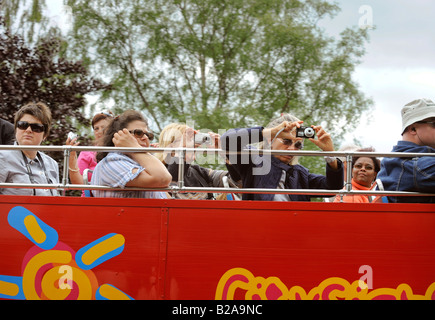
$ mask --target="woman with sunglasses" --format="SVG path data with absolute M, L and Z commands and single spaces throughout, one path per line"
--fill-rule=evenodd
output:
M 35 150 L 2 150 L 0 153 L 0 182 L 5 183 L 48 184 L 59 184 L 59 178 L 58 165 L 56 161 L 42 152 Z M 15 131 L 15 145 L 26 146 L 39 146 L 46 139 L 49 134 L 52 119 L 50 109 L 42 102 L 26 104 L 16 112 L 14 123 Z M 0 188 L 0 194 L 7 195 L 24 195 L 53 196 L 58 194 L 55 189 L 27 188 Z
M 233 167 L 241 176 L 244 188 L 291 189 L 324 189 L 337 190 L 343 188 L 343 164 L 339 159 L 326 157 L 326 176 L 311 173 L 304 167 L 298 164 L 298 157 L 293 155 L 272 155 L 251 153 L 253 154 L 227 154 L 227 158 Z M 271 121 L 266 128 L 260 127 L 228 130 L 222 137 L 222 149 L 229 151 L 240 151 L 252 148 L 252 144 L 258 144 L 259 149 L 282 150 L 298 151 L 303 148 L 304 139 L 296 136 L 296 130 L 304 122 L 289 114 L 283 114 L 278 118 Z M 289 201 L 310 201 L 310 195 L 258 193 L 260 194 L 243 194 L 242 200 Z M 333 141 L 328 133 L 320 126 L 312 126 L 318 139 L 308 138 L 323 151 L 334 151 Z
M 161 188 L 168 187 L 172 177 L 160 160 L 153 155 L 147 152 L 132 152 L 128 153 L 116 152 L 103 152 L 97 154 L 97 159 L 98 163 L 94 170 L 92 177 L 91 184 L 106 186 L 114 188 L 134 187 L 151 188 Z M 132 148 L 149 147 L 153 134 L 149 131 L 147 122 L 143 116 L 139 112 L 132 110 L 128 110 L 113 119 L 106 127 L 102 141 L 102 146 L 117 147 L 128 147 Z M 92 192 L 95 197 L 116 197 L 139 198 L 166 198 L 166 192 L 154 192 L 138 190 L 93 190 Z

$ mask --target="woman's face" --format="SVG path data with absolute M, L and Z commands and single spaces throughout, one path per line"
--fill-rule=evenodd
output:
M 195 132 L 193 128 L 187 127 L 184 132 L 180 130 L 181 131 L 177 132 L 176 137 L 172 143 L 171 146 L 176 147 L 187 147 L 191 148 L 195 147 L 194 144 L 194 136 Z
M 352 176 L 355 181 L 361 185 L 368 187 L 370 187 L 375 179 L 377 174 L 375 171 L 375 167 L 374 163 L 372 159 L 368 157 L 362 157 L 358 158 L 354 165 L 352 169 Z
M 44 131 L 40 132 L 34 132 L 31 128 L 31 126 L 28 126 L 27 129 L 19 129 L 17 126 L 15 136 L 16 134 L 16 141 L 17 141 L 19 145 L 40 145 L 42 142 L 44 138 Z M 26 122 L 30 124 L 43 124 L 40 120 L 29 114 L 24 114 L 24 116 L 18 121 L 25 122 Z
M 96 141 L 100 140 L 103 136 L 104 134 L 104 130 L 107 126 L 110 120 L 106 118 L 107 119 L 102 119 L 96 122 L 93 127 L 95 139 Z
M 149 147 L 150 145 L 150 141 L 146 134 L 141 135 L 140 137 L 141 133 L 149 132 L 148 131 L 147 123 L 137 120 L 134 121 L 129 123 L 127 127 L 127 130 L 129 130 L 131 134 L 135 137 L 139 144 L 143 147 Z M 136 129 L 136 133 L 134 133 L 135 131 Z
M 196 147 L 194 144 L 194 137 L 195 131 L 193 128 L 187 127 L 184 132 L 182 131 L 175 132 L 175 137 L 174 141 L 170 144 L 169 143 L 168 147 L 183 147 L 192 148 Z M 188 151 L 185 155 L 185 161 L 189 163 L 195 160 L 195 152 Z M 176 153 L 172 152 L 172 156 L 176 155 L 174 154 Z

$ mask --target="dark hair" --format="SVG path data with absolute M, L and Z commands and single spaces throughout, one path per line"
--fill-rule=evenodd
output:
M 373 160 L 374 165 L 374 169 L 377 174 L 380 170 L 381 163 L 379 159 L 375 157 L 368 157 Z M 375 152 L 375 149 L 372 147 L 368 147 L 366 148 L 361 148 L 354 151 L 358 152 Z M 352 157 L 352 169 L 356 161 L 361 157 L 366 157 L 368 156 L 363 156 L 357 155 Z
M 101 120 L 110 118 L 108 119 L 110 119 L 114 117 L 114 115 L 110 110 L 108 111 L 103 111 L 96 114 L 94 116 L 91 122 L 92 129 L 93 127 L 94 129 L 94 124 L 100 121 Z
M 52 117 L 51 112 L 47 105 L 42 102 L 32 102 L 26 104 L 22 107 L 16 112 L 14 120 L 14 126 L 16 131 L 17 127 L 17 122 L 21 120 L 21 119 L 26 113 L 38 119 L 44 126 L 44 138 L 48 137 L 51 127 Z
M 143 116 L 140 112 L 133 110 L 127 110 L 120 115 L 113 118 L 105 129 L 103 138 L 102 139 L 102 144 L 99 146 L 107 146 L 111 147 L 114 146 L 113 139 L 114 134 L 119 131 L 122 130 L 128 126 L 128 124 L 134 121 L 139 121 L 144 122 L 148 127 L 148 122 Z M 109 152 L 99 152 L 96 157 L 97 161 L 101 161 Z

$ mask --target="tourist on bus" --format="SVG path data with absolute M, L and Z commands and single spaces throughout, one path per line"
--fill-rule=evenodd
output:
M 369 191 L 374 189 L 376 185 L 375 181 L 377 174 L 380 170 L 380 160 L 375 157 L 369 157 L 356 155 L 352 157 L 352 178 L 351 182 L 352 186 L 352 190 L 365 191 Z M 343 196 L 337 195 L 334 201 L 335 202 L 368 203 L 373 202 L 375 197 L 368 195 L 361 194 L 357 194 L 351 195 L 347 194 Z M 363 148 L 355 150 L 358 152 L 375 152 L 374 148 Z
M 59 178 L 58 165 L 56 161 L 41 151 L 33 150 L 18 150 L 0 150 L 0 183 L 25 184 L 59 184 Z M 15 115 L 14 125 L 15 131 L 15 145 L 26 146 L 39 146 L 48 136 L 50 131 L 52 118 L 50 109 L 41 101 L 36 103 L 29 103 L 20 108 Z M 30 188 L 14 188 L 0 188 L 0 194 L 7 195 L 24 195 L 53 196 L 58 195 L 56 189 Z
M 153 155 L 148 152 L 109 152 L 97 153 L 97 159 L 98 163 L 94 170 L 90 184 L 118 188 L 131 187 L 154 188 L 161 188 L 168 187 L 171 180 L 171 176 L 162 162 Z M 120 115 L 115 117 L 105 129 L 102 145 L 113 147 L 127 147 L 134 148 L 149 147 L 150 143 L 154 135 L 149 130 L 147 121 L 139 112 L 132 110 L 128 110 Z M 117 197 L 140 198 L 166 198 L 166 192 L 159 192 L 140 190 L 92 190 L 93 195 L 97 197 Z
M 247 154 L 228 153 L 227 156 L 231 164 L 238 172 L 241 177 L 244 188 L 291 189 L 324 189 L 337 190 L 343 188 L 343 166 L 342 161 L 334 157 L 325 157 L 326 165 L 326 176 L 310 173 L 308 169 L 298 163 L 298 157 L 294 155 Z M 289 114 L 284 114 L 269 123 L 266 128 L 260 127 L 237 129 L 228 130 L 222 137 L 222 148 L 227 151 L 240 151 L 252 148 L 252 144 L 258 143 L 259 149 L 298 151 L 302 149 L 305 139 L 297 136 L 297 129 L 304 130 L 301 126 L 303 122 Z M 256 193 L 254 194 L 243 194 L 242 199 L 247 200 L 301 201 L 309 201 L 312 196 L 299 194 L 271 193 Z M 330 135 L 320 126 L 313 126 L 305 132 L 314 133 L 317 137 L 308 139 L 324 151 L 334 151 L 333 142 Z
M 383 189 L 387 191 L 403 191 L 427 193 L 434 193 L 434 196 L 404 196 L 398 197 L 392 196 L 388 196 L 388 202 L 407 202 L 416 203 L 420 202 L 435 203 L 435 156 L 422 156 L 420 157 L 407 157 L 397 158 L 385 157 L 381 163 L 381 169 L 378 175 L 378 179 L 382 181 Z M 401 110 L 402 120 L 402 140 L 397 143 L 393 148 L 392 152 L 421 153 L 435 153 L 435 104 L 432 100 L 426 99 L 417 99 L 405 105 Z M 378 186 L 378 189 L 382 190 L 382 186 Z
M 220 140 L 220 135 L 212 132 L 206 134 L 202 134 L 183 123 L 173 123 L 166 126 L 159 135 L 159 148 L 173 148 L 186 147 L 184 148 L 205 147 L 218 148 Z M 189 151 L 186 153 L 184 165 L 184 175 L 183 179 L 185 187 L 200 187 L 204 188 L 219 187 L 224 187 L 223 178 L 226 176 L 231 187 L 237 187 L 228 174 L 228 171 L 211 169 L 203 167 L 198 164 L 194 164 L 195 156 L 195 152 Z M 156 153 L 156 155 L 165 165 L 172 176 L 172 183 L 178 182 L 179 168 L 179 152 L 171 151 L 173 152 Z M 174 193 L 172 198 L 183 199 L 214 199 L 213 192 L 185 192 L 181 193 Z M 197 136 L 196 142 L 195 135 Z
M 84 184 L 83 174 L 86 169 L 89 169 L 87 181 L 91 180 L 92 173 L 97 163 L 96 157 L 97 151 L 81 151 L 78 157 L 76 151 L 71 151 L 69 161 L 69 174 L 70 180 L 72 184 Z M 111 111 L 102 111 L 95 114 L 91 122 L 92 129 L 94 133 L 94 145 L 97 146 L 100 144 L 104 133 L 104 129 L 106 128 L 110 121 L 114 116 Z M 72 139 L 68 136 L 66 143 L 66 145 L 78 146 L 80 144 L 77 137 Z
M 12 145 L 14 144 L 15 132 L 14 125 L 11 123 L 3 119 L 0 119 L 0 145 Z

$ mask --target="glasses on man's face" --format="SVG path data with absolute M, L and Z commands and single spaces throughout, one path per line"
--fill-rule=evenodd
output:
M 34 123 L 30 123 L 26 121 L 18 121 L 17 124 L 17 128 L 22 129 L 20 130 L 25 130 L 30 126 L 32 131 L 38 133 L 44 132 L 45 126 L 42 124 Z
M 285 139 L 277 138 L 279 141 L 287 147 L 289 147 L 293 145 L 296 149 L 301 150 L 303 147 L 303 142 L 299 140 L 295 141 L 294 141 L 291 139 Z
M 420 121 L 416 123 L 420 123 L 425 124 L 430 124 L 434 129 L 435 127 L 435 121 Z
M 135 135 L 137 138 L 141 138 L 145 135 L 147 136 L 150 141 L 152 141 L 154 138 L 154 134 L 151 132 L 147 132 L 140 129 L 129 130 L 130 133 Z

